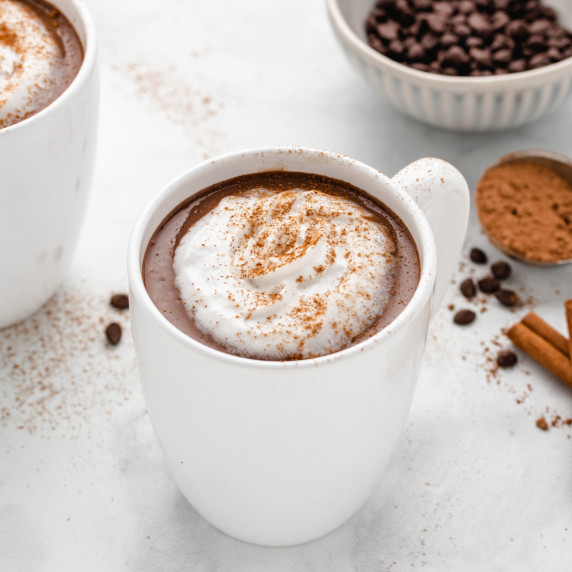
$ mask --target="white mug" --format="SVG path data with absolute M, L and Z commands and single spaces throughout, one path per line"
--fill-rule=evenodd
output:
M 49 0 L 52 4 L 66 16 L 77 32 L 84 50 L 84 57 L 77 76 L 59 98 L 36 114 L 18 123 L 0 130 L 0 266 L 2 273 L 0 284 L 0 329 L 24 319 L 42 306 L 54 293 L 60 284 L 72 258 L 82 225 L 88 201 L 95 154 L 98 99 L 98 82 L 94 25 L 83 3 L 77 0 Z
M 141 379 L 149 413 L 172 476 L 185 497 L 204 518 L 229 535 L 255 544 L 281 546 L 306 542 L 334 530 L 360 508 L 380 480 L 405 423 L 420 368 L 432 309 L 441 301 L 460 253 L 468 222 L 469 194 L 465 180 L 455 168 L 440 159 L 422 159 L 411 164 L 391 179 L 372 168 L 347 157 L 323 151 L 291 147 L 271 147 L 223 156 L 194 168 L 167 186 L 140 216 L 132 235 L 128 256 L 132 327 Z M 206 346 L 182 333 L 163 316 L 148 296 L 142 278 L 142 262 L 149 239 L 166 216 L 188 197 L 214 184 L 236 176 L 270 170 L 308 172 L 346 181 L 378 199 L 400 218 L 413 235 L 420 256 L 421 272 L 419 284 L 413 298 L 393 322 L 361 343 L 331 355 L 300 361 L 262 361 L 229 355 Z

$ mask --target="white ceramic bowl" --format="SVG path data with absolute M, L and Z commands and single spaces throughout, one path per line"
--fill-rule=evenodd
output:
M 350 62 L 369 83 L 377 93 L 387 99 L 399 110 L 423 122 L 445 129 L 476 132 L 509 129 L 537 120 L 558 108 L 570 92 L 572 85 L 572 58 L 535 70 L 490 77 L 452 77 L 419 71 L 399 63 L 377 52 L 368 45 L 365 32 L 365 21 L 374 4 L 374 0 L 327 0 L 329 15 L 335 32 Z M 556 7 L 564 24 L 570 26 L 572 22 L 572 2 L 568 0 L 553 0 L 545 3 Z

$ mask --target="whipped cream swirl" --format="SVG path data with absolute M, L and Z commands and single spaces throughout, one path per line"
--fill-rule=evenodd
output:
M 377 217 L 356 202 L 344 197 L 327 194 L 320 191 L 296 189 L 277 192 L 261 189 L 226 196 L 209 212 L 193 224 L 181 238 L 174 254 L 176 282 L 186 309 L 200 330 L 209 335 L 231 353 L 253 358 L 274 360 L 310 358 L 339 351 L 372 326 L 384 310 L 391 295 L 397 254 L 395 239 Z
M 22 120 L 47 106 L 59 93 L 53 94 L 61 82 L 62 70 L 62 50 L 59 45 L 55 33 L 49 29 L 49 23 L 45 20 L 28 4 L 13 0 L 0 0 L 0 129 Z

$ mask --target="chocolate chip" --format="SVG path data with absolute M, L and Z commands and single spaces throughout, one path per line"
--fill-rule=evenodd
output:
M 535 20 L 529 24 L 529 31 L 532 35 L 539 34 L 543 35 L 547 32 L 551 25 L 551 22 L 548 20 Z
M 469 16 L 467 20 L 468 24 L 478 35 L 483 37 L 487 37 L 491 35 L 492 31 L 491 25 L 488 17 L 481 13 L 475 12 Z
M 476 63 L 479 68 L 484 69 L 489 69 L 493 67 L 492 57 L 490 51 L 485 49 L 479 49 L 475 48 L 470 52 L 473 59 Z
M 415 17 L 414 13 L 410 10 L 405 10 L 401 12 L 399 19 L 402 25 L 405 27 L 412 25 L 415 21 Z
M 464 24 L 455 24 L 453 27 L 453 33 L 460 37 L 461 38 L 465 38 L 471 35 L 471 29 L 468 25 Z
M 475 12 L 476 8 L 475 3 L 471 0 L 461 0 L 458 5 L 457 7 L 458 11 L 464 14 L 469 14 Z
M 450 32 L 446 32 L 441 38 L 441 44 L 443 47 L 447 47 L 458 44 L 460 40 L 459 37 L 454 34 Z
M 497 10 L 506 10 L 509 6 L 510 0 L 494 0 L 493 4 L 496 11 Z
M 509 307 L 515 306 L 520 303 L 520 299 L 517 293 L 512 290 L 506 289 L 501 289 L 495 292 L 495 296 L 499 301 L 503 305 Z
M 509 368 L 515 366 L 518 360 L 515 353 L 509 350 L 502 350 L 498 352 L 496 361 L 499 367 L 504 368 Z
M 526 62 L 523 58 L 519 60 L 515 60 L 509 63 L 508 67 L 508 71 L 512 73 L 522 72 L 526 70 Z
M 421 41 L 421 45 L 426 52 L 431 52 L 439 45 L 439 41 L 438 37 L 431 33 L 427 33 L 422 37 Z
M 376 29 L 379 36 L 384 40 L 391 41 L 399 38 L 399 25 L 395 22 L 390 21 L 385 23 L 378 25 Z
M 459 310 L 455 315 L 453 320 L 455 324 L 464 326 L 472 323 L 476 318 L 476 313 L 470 310 Z
M 547 57 L 551 59 L 552 62 L 556 62 L 561 60 L 562 58 L 563 60 L 562 55 L 560 51 L 556 48 L 552 47 L 551 46 L 546 53 Z
M 389 43 L 388 52 L 394 59 L 401 60 L 404 55 L 406 50 L 404 43 L 399 40 L 394 40 Z
M 531 35 L 527 40 L 526 44 L 527 48 L 529 48 L 534 51 L 543 51 L 546 47 L 546 43 L 542 35 L 537 34 L 535 35 Z
M 496 51 L 506 49 L 513 51 L 515 47 L 515 43 L 512 39 L 505 35 L 501 34 L 496 36 L 490 46 L 491 51 L 495 52 Z
M 490 21 L 491 28 L 496 32 L 502 30 L 506 25 L 510 23 L 510 18 L 506 12 L 502 11 L 496 11 L 493 15 Z
M 426 53 L 421 45 L 417 43 L 414 43 L 408 47 L 407 51 L 406 56 L 409 62 L 423 62 L 426 58 Z
M 507 65 L 511 61 L 512 57 L 512 51 L 508 49 L 502 49 L 494 52 L 492 58 L 495 64 L 503 65 Z
M 459 46 L 450 46 L 445 53 L 444 60 L 456 69 L 460 69 L 468 63 L 470 59 L 468 54 Z
M 430 30 L 435 33 L 440 35 L 444 33 L 447 28 L 447 20 L 443 17 L 439 15 L 432 14 L 425 17 L 425 20 Z
M 497 292 L 500 288 L 500 282 L 496 278 L 490 277 L 486 277 L 478 281 L 478 285 L 480 290 L 484 293 L 488 294 Z
M 483 39 L 482 39 L 478 37 L 473 36 L 466 38 L 465 43 L 465 44 L 468 48 L 481 47 L 484 43 Z
M 474 262 L 478 264 L 486 264 L 488 260 L 486 253 L 480 249 L 475 247 L 471 249 L 470 254 L 470 259 Z
M 433 0 L 413 0 L 413 6 L 416 10 L 421 11 L 425 11 L 430 10 L 432 6 Z
M 476 294 L 476 286 L 471 278 L 466 278 L 460 285 L 460 290 L 463 295 L 467 298 L 473 298 Z
M 526 38 L 529 34 L 529 30 L 527 24 L 524 20 L 517 20 L 511 22 L 507 27 L 507 32 L 509 36 L 516 40 L 522 40 Z
M 111 306 L 117 309 L 125 309 L 129 308 L 129 298 L 127 294 L 116 294 L 111 297 L 110 302 Z
M 491 270 L 494 277 L 500 280 L 504 280 L 508 278 L 512 272 L 512 268 L 507 262 L 503 261 L 496 261 L 491 266 Z
M 105 331 L 106 336 L 108 340 L 111 345 L 117 345 L 121 339 L 122 331 L 121 327 L 118 323 L 112 322 L 107 327 Z
M 552 21 L 556 20 L 557 16 L 556 12 L 552 7 L 546 6 L 541 6 L 540 9 L 540 14 L 544 17 Z
M 530 68 L 534 69 L 537 68 L 543 67 L 551 63 L 550 58 L 544 53 L 539 53 L 531 58 L 529 61 Z
M 455 7 L 449 2 L 442 1 L 438 1 L 433 3 L 433 9 L 435 12 L 447 17 L 451 16 L 455 12 Z

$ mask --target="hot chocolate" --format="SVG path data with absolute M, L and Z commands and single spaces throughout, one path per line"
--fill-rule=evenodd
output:
M 225 352 L 249 358 L 271 360 L 304 359 L 335 353 L 373 335 L 393 320 L 410 300 L 419 282 L 419 258 L 413 238 L 398 217 L 366 193 L 342 181 L 311 174 L 276 171 L 241 176 L 215 185 L 193 196 L 173 210 L 161 224 L 148 245 L 143 264 L 144 282 L 151 299 L 171 323 L 188 335 L 204 344 Z
M 83 59 L 83 49 L 77 34 L 70 22 L 56 9 L 48 3 L 38 0 L 0 0 L 0 129 L 17 123 L 39 112 L 59 97 L 71 83 L 77 74 Z

